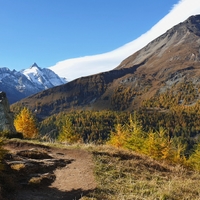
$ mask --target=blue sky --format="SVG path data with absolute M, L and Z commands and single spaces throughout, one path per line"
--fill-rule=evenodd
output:
M 142 34 L 146 32 L 162 18 L 172 9 L 173 5 L 179 2 L 178 0 L 141 0 L 137 1 L 133 0 L 0 0 L 0 67 L 7 67 L 11 69 L 21 70 L 28 67 L 35 62 L 41 67 L 49 67 L 54 65 L 58 62 L 67 59 L 91 55 L 100 54 L 111 51 L 137 38 Z

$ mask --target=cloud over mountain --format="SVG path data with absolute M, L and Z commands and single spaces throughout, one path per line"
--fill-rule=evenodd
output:
M 148 31 L 135 40 L 129 43 L 125 44 L 125 45 L 114 50 L 113 51 L 102 54 L 95 55 L 76 58 L 69 59 L 59 62 L 55 65 L 49 68 L 60 76 L 67 78 L 68 81 L 70 81 L 80 77 L 94 74 L 105 71 L 108 71 L 116 67 L 125 58 L 129 56 L 137 51 L 162 34 L 175 25 L 185 20 L 192 15 L 200 14 L 200 5 L 199 0 L 182 0 L 173 6 L 170 12 L 155 25 Z

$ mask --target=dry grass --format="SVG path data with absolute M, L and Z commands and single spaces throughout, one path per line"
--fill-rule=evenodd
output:
M 91 194 L 92 199 L 96 199 L 100 200 L 104 199 L 109 200 L 128 200 L 139 199 L 143 200 L 168 199 L 182 199 L 200 199 L 200 190 L 199 186 L 200 182 L 200 173 L 196 172 L 190 171 L 180 166 L 175 166 L 169 165 L 165 163 L 160 163 L 148 157 L 122 150 L 117 150 L 109 147 L 102 147 L 97 149 L 93 150 L 94 158 L 96 166 L 95 172 L 98 183 L 98 187 L 93 194 Z
M 33 177 L 30 179 L 28 184 L 32 186 L 38 187 L 45 183 L 51 183 L 56 178 L 54 174 L 48 173 L 44 174 L 39 174 L 34 177 Z
M 195 200 L 200 199 L 200 173 L 198 172 L 192 171 L 179 165 L 170 165 L 166 163 L 156 161 L 146 156 L 125 150 L 113 148 L 108 146 L 82 145 L 80 144 L 73 145 L 51 144 L 46 144 L 47 147 L 49 145 L 61 148 L 78 148 L 87 150 L 93 153 L 95 168 L 94 172 L 97 180 L 97 188 L 88 195 L 83 197 L 82 199 L 87 200 L 158 200 Z M 40 182 L 38 179 L 34 179 L 29 182 L 34 183 Z
M 11 167 L 10 165 L 11 169 L 18 171 L 20 171 L 20 170 L 25 168 L 25 164 L 21 163 L 17 164 L 12 164 Z

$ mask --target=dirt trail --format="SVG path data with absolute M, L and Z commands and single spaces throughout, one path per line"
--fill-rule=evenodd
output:
M 92 155 L 88 152 L 84 150 L 78 149 L 64 149 L 49 147 L 45 150 L 55 159 L 67 159 L 71 160 L 71 163 L 66 165 L 66 166 L 61 168 L 57 168 L 54 172 L 56 178 L 54 182 L 50 185 L 45 187 L 35 188 L 22 188 L 16 193 L 11 195 L 10 200 L 77 200 L 89 192 L 93 191 L 95 189 L 96 185 L 95 179 L 93 173 L 93 169 L 94 165 L 93 164 Z M 5 145 L 5 149 L 9 150 L 10 152 L 15 153 L 18 151 L 32 149 L 30 148 L 35 148 L 43 150 L 45 147 L 40 145 L 36 145 L 27 143 L 20 143 L 12 142 Z

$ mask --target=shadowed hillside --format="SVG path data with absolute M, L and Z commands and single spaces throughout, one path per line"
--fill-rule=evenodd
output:
M 36 113 L 38 117 L 45 118 L 51 115 L 62 111 L 74 109 L 85 109 L 100 110 L 104 109 L 119 110 L 131 110 L 139 108 L 143 103 L 145 101 L 173 88 L 173 93 L 179 93 L 180 89 L 179 84 L 184 83 L 190 83 L 194 84 L 194 88 L 197 92 L 200 87 L 200 70 L 199 66 L 200 56 L 200 15 L 192 16 L 182 23 L 178 24 L 156 39 L 151 42 L 146 46 L 123 61 L 116 69 L 91 76 L 81 78 L 73 81 L 61 86 L 55 87 L 24 99 L 13 105 L 27 106 Z M 199 100 L 200 96 L 196 95 L 193 101 L 187 103 L 192 104 Z M 183 103 L 183 99 L 179 99 L 179 104 Z

